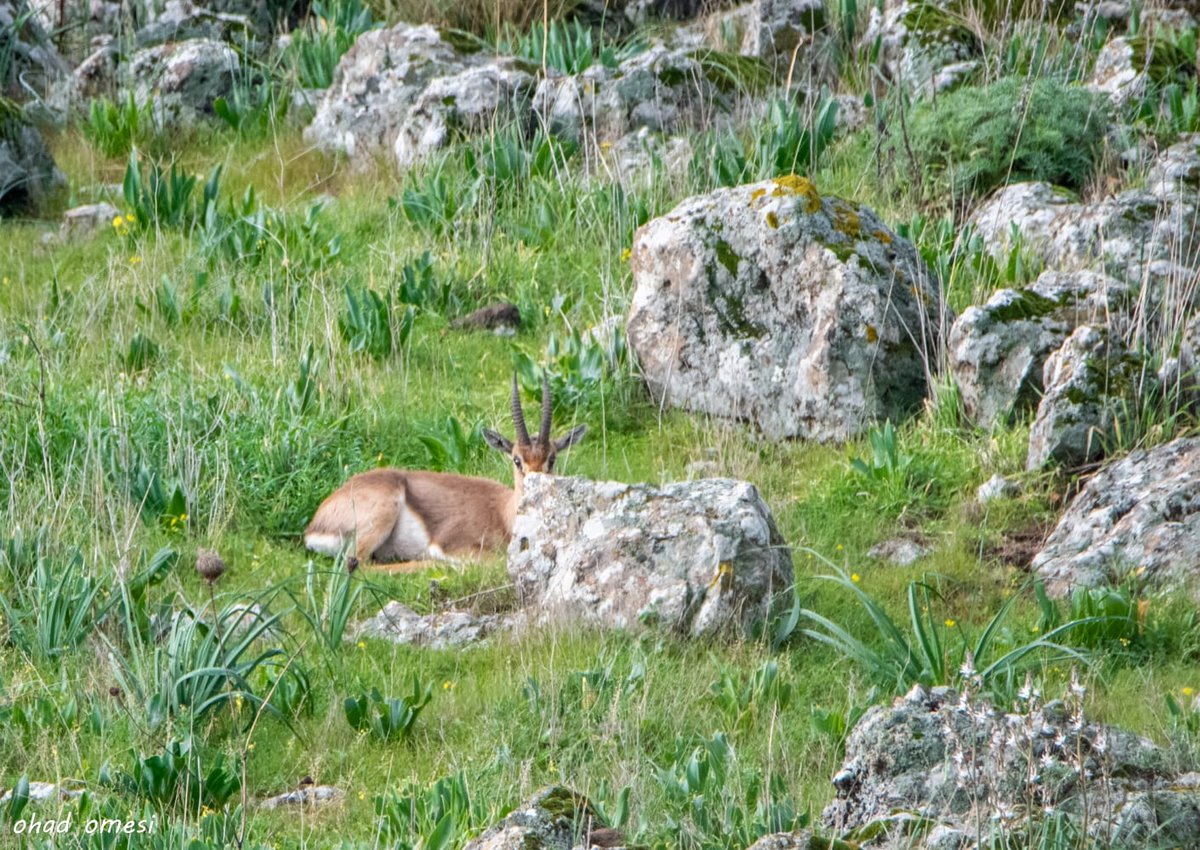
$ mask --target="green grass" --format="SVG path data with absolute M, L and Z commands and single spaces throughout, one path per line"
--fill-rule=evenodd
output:
M 478 424 L 508 431 L 508 383 L 516 366 L 532 390 L 535 366 L 549 365 L 559 394 L 558 427 L 587 421 L 590 434 L 564 458 L 559 473 L 657 483 L 684 479 L 696 460 L 758 485 L 794 551 L 798 602 L 878 650 L 884 644 L 869 611 L 854 603 L 848 587 L 816 579 L 834 563 L 898 623 L 907 623 L 910 582 L 937 588 L 925 621 L 954 635 L 977 634 L 1018 594 L 995 639 L 998 653 L 1036 639 L 1042 615 L 1014 546 L 1053 520 L 1066 482 L 1023 474 L 1026 424 L 985 434 L 964 427 L 950 393 L 912 420 L 843 446 L 761 442 L 742 425 L 654 407 L 629 361 L 579 342 L 591 325 L 627 309 L 633 282 L 624 256 L 638 224 L 725 180 L 704 170 L 623 191 L 586 179 L 569 150 L 500 133 L 485 142 L 463 142 L 401 178 L 382 166 L 362 174 L 306 148 L 297 131 L 271 125 L 259 134 L 214 129 L 177 142 L 159 138 L 140 164 L 199 178 L 175 219 L 110 198 L 135 218 L 86 241 L 42 247 L 54 220 L 0 222 L 0 540 L 23 536 L 0 553 L 0 595 L 30 610 L 37 582 L 29 540 L 42 528 L 49 564 L 72 563 L 98 587 L 99 626 L 0 628 L 0 783 L 75 778 L 90 784 L 172 751 L 190 771 L 183 742 L 238 769 L 238 790 L 214 778 L 210 803 L 288 791 L 306 775 L 347 789 L 345 803 L 309 816 L 248 810 L 251 841 L 278 847 L 373 846 L 375 797 L 408 794 L 460 773 L 469 790 L 473 827 L 486 826 L 541 786 L 559 781 L 595 797 L 611 812 L 628 786 L 630 832 L 652 847 L 726 847 L 721 829 L 752 831 L 746 794 L 770 775 L 774 803 L 816 816 L 831 796 L 841 734 L 834 719 L 883 699 L 868 674 L 798 629 L 777 654 L 756 643 L 687 643 L 669 636 L 547 629 L 460 652 L 406 648 L 379 641 L 342 642 L 338 603 L 358 620 L 394 597 L 422 612 L 435 609 L 430 591 L 489 613 L 515 604 L 501 558 L 414 575 L 334 577 L 335 563 L 316 559 L 311 600 L 300 532 L 320 501 L 350 474 L 380 465 L 443 467 L 508 481 L 508 463 L 472 437 Z M 1018 255 L 1003 268 L 983 260 L 977 246 L 953 248 L 955 225 L 876 172 L 874 131 L 864 130 L 809 158 L 820 190 L 870 205 L 893 227 L 906 223 L 958 308 L 1034 276 Z M 1151 598 L 1158 638 L 1134 657 L 1115 648 L 1096 669 L 1089 697 L 1094 714 L 1165 740 L 1173 734 L 1166 696 L 1192 686 L 1197 644 L 1192 606 Z M 227 694 L 209 708 L 154 703 L 170 664 L 154 634 L 172 611 L 189 607 L 200 614 L 252 601 L 281 617 L 238 661 Z M 107 158 L 70 130 L 53 141 L 70 186 L 63 203 L 89 202 L 127 173 L 123 142 Z M 413 678 L 433 695 L 409 729 L 383 740 L 346 722 L 347 697 L 414 698 Z M 205 823 L 209 838 L 242 813 L 208 814 L 186 795 L 115 783 L 119 811 L 155 810 L 173 824 Z M 714 758 L 726 741 L 738 755 L 700 817 L 683 813 L 678 782 L 690 758 Z M 449 330 L 454 316 L 500 298 L 519 304 L 527 325 L 514 339 Z M 872 545 L 899 535 L 919 537 L 933 553 L 907 569 L 868 559 Z M 973 490 L 995 472 L 1022 477 L 1021 496 L 978 507 Z M 211 589 L 192 569 L 199 548 L 218 549 L 230 569 Z M 1035 670 L 1049 697 L 1065 689 L 1070 665 L 1044 663 Z M 387 309 L 353 315 L 347 293 L 376 292 Z M 150 556 L 166 547 L 179 554 L 150 579 Z M 174 637 L 202 659 L 208 632 Z M 202 186 L 212 173 L 220 176 L 205 204 Z

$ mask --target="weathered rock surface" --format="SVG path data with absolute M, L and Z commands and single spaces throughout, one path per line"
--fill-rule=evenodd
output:
M 1115 37 L 1105 44 L 1096 58 L 1092 75 L 1087 84 L 1089 90 L 1107 95 L 1114 106 L 1120 108 L 1144 96 L 1147 83 L 1147 75 L 1144 68 L 1136 67 L 1134 46 L 1128 37 Z
M 29 801 L 40 803 L 55 800 L 70 800 L 82 796 L 83 791 L 69 788 L 62 784 L 37 781 L 29 781 L 28 786 Z M 0 804 L 8 803 L 13 797 L 15 789 L 8 789 L 0 798 Z
M 46 91 L 49 85 L 69 71 L 69 66 L 57 50 L 39 15 L 27 15 L 30 10 L 36 8 L 35 4 L 24 2 L 1 2 L 0 7 L 0 33 L 4 34 L 4 50 L 12 79 L 0 79 L 0 89 L 13 84 L 19 78 L 24 86 L 29 86 L 40 92 Z
M 1088 321 L 1101 321 L 1123 309 L 1130 297 L 1128 285 L 1094 272 L 1046 272 L 1027 290 L 1000 289 L 984 305 L 967 308 L 953 324 L 948 339 L 949 366 L 962 395 L 966 414 L 983 428 L 1010 424 L 1017 415 L 1035 407 L 1043 391 L 1043 372 L 1047 357 L 1059 348 L 1075 328 Z
M 878 419 L 901 420 L 920 405 L 926 390 L 926 357 L 937 337 L 942 304 L 914 247 L 884 226 L 871 210 L 837 198 L 822 197 L 807 179 L 788 177 L 692 197 L 640 229 L 635 236 L 632 263 L 636 286 L 627 325 L 628 336 L 653 396 L 673 406 L 752 422 L 770 439 L 804 437 L 825 440 L 847 440 Z
M 1096 473 L 1073 501 L 1033 561 L 1032 568 L 1045 581 L 1049 591 L 1061 596 L 1076 586 L 1090 586 L 1121 579 L 1138 569 L 1145 580 L 1168 586 L 1187 586 L 1200 599 L 1200 473 L 1200 438 L 1188 438 L 1134 453 Z
M 929 97 L 949 89 L 966 79 L 978 68 L 981 51 L 979 40 L 960 15 L 948 10 L 950 3 L 940 0 L 887 0 L 881 9 L 872 6 L 868 26 L 863 36 L 862 45 L 869 50 L 878 42 L 880 49 L 880 65 L 889 78 L 916 96 Z
M 369 32 L 361 36 L 339 62 L 332 85 L 325 95 L 310 126 L 305 131 L 305 139 L 323 149 L 344 153 L 353 158 L 392 148 L 413 104 L 431 80 L 451 75 L 477 63 L 471 56 L 461 53 L 442 38 L 434 27 L 399 24 L 391 28 Z
M 589 846 L 588 833 L 600 828 L 600 822 L 590 802 L 581 794 L 560 786 L 554 786 L 541 791 L 510 814 L 502 821 L 465 845 L 464 850 L 569 850 L 581 842 L 585 848 Z
M 975 847 L 974 843 L 960 843 L 962 836 L 977 836 L 977 823 L 1023 825 L 1030 802 L 1035 806 L 1028 815 L 1038 819 L 1044 807 L 1054 808 L 1081 825 L 1086 821 L 1091 838 L 1117 846 L 1193 846 L 1200 829 L 1200 792 L 1170 770 L 1164 753 L 1149 741 L 1119 729 L 1088 722 L 1062 703 L 1033 704 L 1026 714 L 1003 714 L 979 699 L 964 697 L 952 689 L 917 687 L 891 705 L 871 707 L 847 738 L 845 763 L 833 779 L 838 797 L 823 811 L 824 824 L 841 832 L 897 817 L 896 811 L 929 818 L 941 824 L 936 846 L 931 833 L 918 847 Z M 912 838 L 899 828 L 871 845 L 886 848 L 913 848 Z M 1078 778 L 1086 770 L 1089 782 Z
M 776 595 L 791 588 L 793 577 L 790 554 L 776 527 L 770 511 L 752 484 L 726 479 L 707 479 L 661 487 L 536 475 L 527 475 L 508 553 L 508 568 L 520 602 L 538 622 L 588 623 L 608 628 L 629 629 L 644 625 L 658 625 L 691 636 L 750 630 L 768 615 Z
M 533 76 L 517 67 L 511 60 L 498 60 L 489 64 L 470 68 L 448 76 L 433 79 L 415 100 L 400 128 L 394 147 L 396 161 L 401 168 L 408 168 L 422 158 L 446 146 L 458 135 L 478 135 L 499 127 L 518 127 L 522 133 L 527 129 L 520 126 L 530 119 L 529 104 L 534 86 Z
M 976 499 L 981 505 L 1003 498 L 1012 498 L 1020 493 L 1020 487 L 1018 483 L 996 473 L 976 490 Z
M 475 615 L 468 612 L 451 610 L 423 616 L 397 601 L 390 601 L 377 616 L 358 623 L 349 633 L 348 640 L 354 640 L 364 637 L 380 638 L 396 643 L 440 649 L 477 643 L 485 639 L 498 630 L 510 628 L 519 617 L 515 615 L 506 618 L 500 615 Z
M 64 240 L 90 238 L 112 226 L 114 219 L 120 216 L 120 211 L 109 203 L 99 203 L 76 207 L 66 211 L 60 231 L 60 238 Z
M 1152 377 L 1142 375 L 1142 363 L 1107 326 L 1085 325 L 1075 330 L 1060 349 L 1047 358 L 1043 377 L 1044 391 L 1031 430 L 1026 466 L 1028 470 L 1036 470 L 1051 462 L 1069 467 L 1081 465 L 1100 458 L 1115 435 L 1118 424 L 1128 415 L 1140 394 L 1149 390 L 1143 384 Z
M 906 567 L 911 565 L 932 552 L 930 548 L 910 539 L 902 538 L 896 538 L 884 541 L 871 548 L 867 553 L 868 557 L 885 561 L 896 566 Z
M 213 102 L 220 97 L 227 97 L 231 94 L 239 66 L 238 54 L 226 44 L 208 38 L 163 44 L 138 51 L 132 58 L 125 72 L 139 104 L 152 103 L 156 122 L 163 127 L 192 127 L 213 114 Z
M 17 113 L 4 114 L 7 106 L 0 100 L 0 215 L 31 212 L 42 203 L 50 193 L 66 181 L 55 164 L 41 133 Z
M 792 56 L 804 47 L 826 25 L 826 14 L 823 0 L 757 0 L 753 4 L 746 39 L 753 55 L 775 61 L 776 72 L 786 72 Z

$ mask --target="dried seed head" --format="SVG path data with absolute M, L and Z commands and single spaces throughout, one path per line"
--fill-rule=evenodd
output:
M 115 699 L 120 700 L 123 694 L 121 689 L 117 686 L 113 686 L 109 688 L 109 695 Z
M 213 550 L 203 549 L 197 554 L 196 569 L 199 575 L 210 585 L 222 576 L 226 569 L 226 565 L 222 558 Z

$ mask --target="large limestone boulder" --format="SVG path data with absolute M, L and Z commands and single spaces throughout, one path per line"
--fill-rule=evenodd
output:
M 669 405 L 752 422 L 770 439 L 799 437 L 843 441 L 866 429 L 874 420 L 901 420 L 920 406 L 926 392 L 926 369 L 944 317 L 940 295 L 912 244 L 892 232 L 867 208 L 838 198 L 822 196 L 807 178 L 787 177 L 690 198 L 666 215 L 643 226 L 635 236 L 631 261 L 636 285 L 627 325 L 629 340 L 653 396 Z
M 591 803 L 583 795 L 562 786 L 554 786 L 541 791 L 520 806 L 500 822 L 465 844 L 464 850 L 569 850 L 575 847 L 614 846 L 609 842 L 601 842 L 598 833 L 610 838 L 613 832 L 603 827 Z
M 589 623 L 620 630 L 655 624 L 691 636 L 750 630 L 767 616 L 776 595 L 791 588 L 793 577 L 790 554 L 776 527 L 770 511 L 752 484 L 726 479 L 707 479 L 656 487 L 562 477 L 528 475 L 508 551 L 508 568 L 521 605 L 539 622 Z
M 158 45 L 141 50 L 134 54 L 124 72 L 139 104 L 152 103 L 156 122 L 161 127 L 193 127 L 213 114 L 213 102 L 218 98 L 230 96 L 240 67 L 238 53 L 223 42 L 207 39 L 194 39 Z
M 1103 457 L 1123 420 L 1128 417 L 1139 395 L 1148 390 L 1143 384 L 1152 378 L 1144 375 L 1142 360 L 1129 350 L 1110 328 L 1102 325 L 1084 325 L 1075 330 L 1058 351 L 1047 357 L 1043 375 L 1044 392 L 1031 428 L 1026 468 L 1033 471 L 1053 462 L 1068 467 L 1075 467 Z
M 1076 586 L 1090 586 L 1121 579 L 1136 570 L 1145 580 L 1165 586 L 1187 586 L 1200 599 L 1200 496 L 1200 438 L 1187 438 L 1131 454 L 1094 475 L 1071 504 L 1032 563 L 1032 569 L 1045 581 L 1049 591 L 1060 596 Z
M 903 87 L 914 96 L 927 98 L 952 88 L 965 80 L 979 67 L 982 47 L 978 37 L 968 25 L 967 18 L 947 0 L 887 0 L 881 7 L 872 6 L 868 25 L 861 42 L 864 50 L 871 51 L 878 45 L 880 66 L 892 82 Z
M 530 118 L 529 104 L 534 88 L 534 77 L 508 60 L 500 60 L 489 64 L 470 68 L 448 76 L 433 79 L 416 99 L 399 131 L 394 147 L 396 161 L 401 168 L 407 168 L 431 153 L 444 147 L 461 134 L 480 135 L 497 128 L 527 124 Z
M 1105 44 L 1096 58 L 1092 74 L 1087 84 L 1089 90 L 1107 95 L 1115 107 L 1122 108 L 1145 95 L 1148 76 L 1145 68 L 1137 66 L 1133 41 L 1126 37 L 1116 37 Z
M 442 37 L 434 27 L 399 24 L 391 28 L 369 32 L 361 36 L 339 62 L 332 85 L 321 102 L 312 123 L 305 131 L 306 140 L 322 149 L 346 154 L 352 158 L 363 158 L 380 151 L 392 149 L 413 105 L 432 79 L 452 75 L 481 62 L 476 57 L 459 51 Z
M 1200 793 L 1193 775 L 1178 776 L 1169 766 L 1168 755 L 1148 740 L 1117 728 L 1093 723 L 1062 702 L 1041 703 L 1034 697 L 1022 713 L 1005 714 L 981 699 L 944 688 L 917 687 L 891 705 L 871 707 L 847 737 L 845 761 L 833 780 L 838 796 L 823 812 L 824 824 L 842 833 L 871 824 L 885 825 L 870 845 L 888 850 L 974 847 L 978 823 L 1025 827 L 1032 818 L 1035 828 L 1047 809 L 1060 812 L 1104 847 L 1193 846 L 1200 831 Z M 928 818 L 925 836 L 915 842 L 911 832 L 914 817 Z M 1078 781 L 1085 772 L 1089 782 Z
M 981 427 L 1010 424 L 1019 414 L 1035 408 L 1043 392 L 1043 371 L 1047 357 L 1062 346 L 1068 335 L 1082 323 L 1104 320 L 1124 308 L 1130 297 L 1128 285 L 1096 272 L 1082 271 L 1074 272 L 1046 272 L 1029 288 L 998 290 L 984 305 L 967 308 L 953 324 L 948 339 L 949 366 L 961 393 L 966 413 Z

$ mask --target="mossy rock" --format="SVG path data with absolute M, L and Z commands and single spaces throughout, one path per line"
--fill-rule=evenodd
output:
M 698 62 L 705 77 L 723 94 L 732 94 L 740 92 L 755 94 L 765 91 L 771 80 L 771 72 L 767 65 L 760 58 L 713 50 L 697 50 L 688 55 Z

